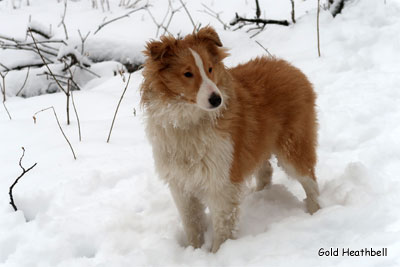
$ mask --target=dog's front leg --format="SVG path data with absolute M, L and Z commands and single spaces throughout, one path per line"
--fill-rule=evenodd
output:
M 170 189 L 181 218 L 183 223 L 183 225 L 189 244 L 195 248 L 199 248 L 203 245 L 204 241 L 204 233 L 206 228 L 205 209 L 204 205 L 200 202 L 198 198 L 189 193 L 184 191 L 179 185 L 170 182 Z
M 240 186 L 236 186 L 232 185 L 231 190 L 227 190 L 224 192 L 215 192 L 209 196 L 208 201 L 209 206 L 212 218 L 212 222 L 214 234 L 213 239 L 212 245 L 211 252 L 215 253 L 220 247 L 222 243 L 228 239 L 233 239 L 236 231 L 238 217 L 239 213 L 240 193 Z

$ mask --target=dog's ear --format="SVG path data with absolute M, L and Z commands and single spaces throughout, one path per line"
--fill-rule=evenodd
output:
M 222 43 L 216 31 L 212 27 L 208 26 L 199 30 L 197 34 L 197 38 L 200 40 L 210 41 L 212 42 L 219 47 L 222 47 Z
M 145 55 L 153 59 L 154 60 L 161 60 L 168 55 L 170 55 L 173 53 L 173 49 L 176 41 L 173 37 L 162 36 L 160 41 L 153 41 L 155 40 L 146 43 L 146 49 L 144 52 Z

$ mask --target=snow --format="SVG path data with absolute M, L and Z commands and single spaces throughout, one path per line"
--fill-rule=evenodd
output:
M 45 89 L 35 77 L 45 69 L 33 70 L 25 89 L 28 98 L 12 97 L 22 84 L 26 71 L 11 73 L 6 77 L 9 93 L 6 103 L 13 119 L 9 120 L 4 108 L 0 108 L 0 266 L 268 266 L 400 266 L 400 185 L 399 181 L 400 165 L 400 93 L 398 89 L 400 65 L 399 41 L 400 31 L 399 2 L 368 0 L 347 2 L 343 12 L 334 18 L 325 10 L 321 10 L 321 59 L 316 54 L 316 1 L 296 1 L 297 24 L 286 27 L 272 25 L 251 40 L 245 29 L 226 32 L 218 21 L 202 12 L 201 3 L 190 1 L 187 5 L 195 21 L 213 25 L 218 31 L 224 45 L 230 49 L 231 56 L 226 59 L 226 65 L 232 66 L 266 52 L 253 41 L 258 41 L 276 56 L 286 59 L 304 71 L 313 83 L 318 96 L 319 140 L 317 174 L 320 186 L 322 210 L 311 216 L 305 212 L 303 190 L 296 181 L 290 180 L 274 162 L 273 185 L 267 190 L 256 192 L 249 188 L 242 204 L 237 239 L 225 242 L 216 254 L 210 254 L 212 230 L 207 231 L 205 245 L 199 250 L 187 246 L 180 219 L 167 186 L 157 178 L 154 170 L 151 148 L 145 136 L 138 89 L 142 79 L 141 70 L 133 73 L 114 126 L 110 143 L 106 142 L 115 108 L 126 84 L 117 72 L 123 66 L 115 61 L 91 65 L 102 77 L 77 77 L 83 90 L 74 93 L 82 130 L 82 143 L 78 138 L 77 121 L 71 112 L 71 125 L 66 125 L 65 105 L 66 99 L 63 93 L 34 96 L 28 91 Z M 95 35 L 90 35 L 85 51 L 108 50 L 111 54 L 120 49 L 128 57 L 144 58 L 140 53 L 146 41 L 155 37 L 156 27 L 145 10 L 105 27 Z M 11 0 L 2 0 L 0 4 L 0 34 L 23 39 L 30 15 L 43 25 L 53 25 L 53 38 L 64 38 L 63 28 L 57 28 L 64 8 L 63 2 L 39 0 L 29 3 L 16 1 L 19 8 L 13 9 Z M 69 1 L 65 20 L 72 39 L 80 45 L 77 29 L 84 33 L 95 30 L 105 17 L 109 19 L 125 14 L 128 10 L 118 6 L 119 1 L 110 1 L 110 12 L 91 8 L 91 1 Z M 240 15 L 254 16 L 253 1 L 210 1 L 203 3 L 221 13 L 221 20 L 229 22 L 238 10 Z M 388 248 L 388 257 L 320 257 L 317 250 L 332 248 L 366 249 Z M 261 3 L 264 17 L 276 19 L 290 19 L 290 3 L 269 0 Z M 22 164 L 26 168 L 37 162 L 37 166 L 23 177 L 14 189 L 14 199 L 20 211 L 14 212 L 9 204 L 8 188 L 21 171 L 18 165 L 22 145 L 26 150 Z M 191 33 L 191 23 L 182 9 L 171 22 L 170 30 L 174 33 Z M 78 155 L 75 161 L 50 109 L 37 115 L 37 123 L 33 123 L 32 115 L 37 111 L 50 106 L 55 107 L 63 128 Z M 151 1 L 153 17 L 161 21 L 168 6 L 167 1 Z M 22 54 L 11 54 L 0 51 L 0 62 L 26 60 Z M 174 7 L 179 7 L 179 1 L 173 1 Z

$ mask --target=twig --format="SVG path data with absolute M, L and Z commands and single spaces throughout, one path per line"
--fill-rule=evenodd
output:
M 223 25 L 225 31 L 226 30 L 231 28 L 226 24 L 226 23 L 221 20 L 219 13 L 218 13 L 214 11 L 206 5 L 202 3 L 202 6 L 206 9 L 202 11 L 202 12 L 207 14 L 215 18 L 216 19 Z
M 250 36 L 250 38 L 253 38 L 254 37 L 263 31 L 266 25 L 265 23 L 263 26 L 259 27 L 257 32 Z M 256 27 L 255 29 L 257 29 Z
M 98 26 L 97 30 L 94 33 L 94 35 L 104 27 L 109 24 L 123 18 L 128 17 L 129 17 L 129 15 L 140 10 L 144 9 L 148 7 L 148 4 L 145 5 L 139 8 L 132 10 L 124 15 L 118 17 L 105 22 Z
M 259 19 L 261 14 L 261 12 L 258 0 L 255 0 L 256 4 L 256 18 Z
M 43 32 L 38 29 L 33 28 L 29 28 L 29 30 L 32 34 L 32 32 L 42 36 L 47 39 L 49 39 L 52 37 L 47 34 Z
M 261 43 L 256 40 L 255 42 L 262 48 L 267 52 L 270 57 L 274 57 L 273 56 Z
M 0 34 L 0 39 L 2 39 L 13 42 L 17 44 L 24 45 L 31 45 L 34 43 L 29 43 L 22 41 L 18 40 L 14 38 L 1 35 Z M 37 44 L 41 44 L 56 43 L 61 43 L 65 45 L 66 45 L 66 42 L 63 40 L 44 40 L 40 41 L 37 41 Z
M 9 189 L 10 203 L 14 210 L 15 211 L 17 211 L 18 210 L 16 205 L 15 204 L 13 196 L 13 190 L 15 186 L 23 176 L 37 165 L 37 163 L 33 164 L 32 166 L 27 169 L 25 169 L 22 165 L 22 160 L 24 156 L 25 152 L 25 150 L 23 146 L 22 148 L 23 152 L 21 157 L 19 161 L 19 165 L 22 170 L 22 172 L 16 179 Z
M 131 76 L 131 74 L 129 74 L 127 82 L 123 92 L 119 101 L 116 109 L 114 115 L 110 129 L 109 134 L 107 139 L 107 143 L 109 143 L 109 142 L 113 128 L 115 120 L 118 110 L 123 98 L 126 91 L 128 87 Z
M 291 12 L 291 18 L 293 23 L 296 23 L 295 16 L 295 5 L 294 0 L 290 0 L 291 2 L 292 11 Z
M 75 104 L 74 98 L 73 96 L 73 92 L 71 89 L 71 98 L 74 110 L 75 115 L 77 120 L 78 128 L 79 135 L 79 139 L 80 143 L 82 139 L 81 136 L 81 130 L 80 121 L 77 110 Z
M 319 27 L 319 23 L 320 7 L 320 0 L 318 0 L 317 18 L 317 40 L 318 52 L 318 56 L 321 57 L 320 46 L 320 40 Z
M 45 64 L 41 62 L 42 63 L 35 63 L 31 64 L 31 63 L 24 65 L 19 65 L 15 67 L 12 67 L 8 69 L 9 71 L 16 70 L 21 70 L 25 68 L 34 67 L 41 67 L 45 65 Z
M 0 62 L 0 66 L 2 66 L 6 71 L 10 71 L 10 69 L 6 66 Z
M 72 146 L 70 142 L 64 132 L 61 126 L 57 115 L 54 107 L 52 106 L 47 108 L 46 108 L 36 112 L 33 116 L 34 122 L 35 124 L 36 122 L 36 116 L 37 114 L 47 110 L 52 109 L 57 123 L 59 128 L 61 132 L 68 144 L 72 152 L 74 158 L 76 161 L 76 156 Z
M 10 120 L 12 120 L 12 118 L 5 103 L 6 99 L 6 92 L 5 77 L 7 76 L 8 72 L 5 73 L 7 74 L 2 74 L 0 71 L 0 75 L 2 78 L 2 86 L 0 83 L 0 88 L 3 95 L 3 101 L 2 101 L 4 108 L 6 111 Z
M 5 109 L 7 113 L 10 120 L 12 120 L 12 118 L 5 103 L 4 101 L 2 102 Z
M 67 121 L 67 125 L 70 125 L 70 114 L 69 110 L 70 98 L 70 87 L 71 89 L 70 83 L 70 79 L 68 79 L 67 82 L 67 88 L 66 101 L 67 99 L 66 105 L 66 109 Z
M 78 28 L 78 33 L 80 37 L 81 41 L 81 54 L 84 55 L 84 44 L 90 33 L 90 31 L 88 31 L 88 33 L 84 36 L 86 37 L 83 37 L 79 29 Z
M 17 93 L 16 96 L 18 96 L 24 88 L 28 79 L 30 70 L 30 67 L 28 67 L 27 73 L 23 84 L 20 89 Z
M 44 64 L 48 70 L 49 72 L 53 77 L 56 83 L 62 91 L 66 94 L 67 94 L 66 90 L 63 88 L 49 67 L 45 60 L 40 52 L 40 51 L 37 45 L 35 38 L 33 36 L 31 29 L 29 28 L 28 30 L 30 34 L 36 48 Z
M 186 7 L 185 2 L 184 4 L 182 0 L 179 0 L 188 16 L 193 26 L 194 30 L 196 30 L 196 24 L 194 22 L 190 13 Z
M 58 26 L 59 28 L 61 24 L 63 27 L 66 39 L 67 41 L 68 39 L 68 33 L 65 22 L 65 18 L 67 9 L 67 0 L 64 0 L 64 10 L 61 21 L 60 22 Z
M 2 43 L 1 48 L 5 49 L 22 50 L 32 51 L 36 53 L 37 53 L 35 49 L 35 48 L 32 47 L 28 45 L 14 44 L 16 45 L 8 44 L 3 44 Z M 56 53 L 46 50 L 42 48 L 40 48 L 40 51 L 49 55 L 54 56 L 56 57 L 57 55 Z M 45 58 L 46 60 L 51 61 L 46 56 Z
M 75 90 L 81 90 L 81 89 L 77 83 L 72 79 L 70 77 L 56 74 L 53 75 L 56 77 L 57 77 L 59 82 L 64 84 L 67 85 L 67 81 L 70 80 L 71 80 L 72 84 L 71 83 L 72 88 L 75 88 Z M 35 75 L 37 76 L 41 76 L 45 75 L 46 77 L 51 79 L 54 80 L 54 78 L 47 72 L 43 72 L 45 73 L 37 74 Z
M 4 74 L 0 72 L 0 76 L 2 79 L 2 85 L 0 86 L 3 96 L 3 102 L 7 101 L 6 100 L 6 91 L 5 82 L 5 78 L 8 74 L 8 72 L 4 72 L 6 73 Z

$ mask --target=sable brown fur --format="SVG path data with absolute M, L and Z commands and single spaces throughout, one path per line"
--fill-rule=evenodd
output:
M 272 169 L 268 159 L 274 154 L 285 171 L 300 182 L 306 193 L 306 206 L 309 213 L 314 213 L 319 209 L 318 198 L 318 187 L 315 176 L 317 127 L 315 107 L 316 96 L 311 84 L 302 72 L 284 60 L 274 58 L 260 57 L 232 68 L 226 68 L 222 61 L 228 54 L 215 30 L 209 26 L 182 39 L 176 39 L 171 36 L 163 36 L 160 41 L 149 41 L 144 52 L 147 57 L 143 72 L 144 79 L 141 89 L 141 103 L 144 108 L 147 122 L 146 131 L 152 145 L 156 169 L 162 179 L 168 183 L 180 214 L 189 243 L 196 248 L 201 246 L 204 241 L 205 219 L 204 204 L 210 208 L 214 234 L 211 251 L 216 252 L 225 240 L 234 237 L 243 182 L 248 177 L 256 173 L 258 191 L 271 182 Z M 212 102 L 212 96 L 219 98 L 219 102 Z

